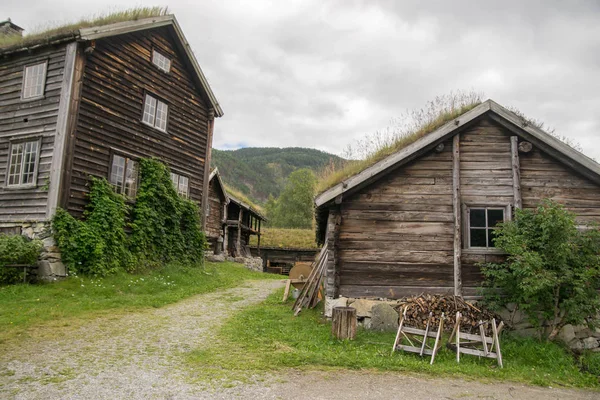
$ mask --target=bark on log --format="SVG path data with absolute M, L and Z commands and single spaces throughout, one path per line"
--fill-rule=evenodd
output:
M 356 309 L 351 307 L 333 307 L 332 322 L 332 333 L 335 338 L 342 340 L 346 339 L 353 340 L 355 337 L 357 324 Z

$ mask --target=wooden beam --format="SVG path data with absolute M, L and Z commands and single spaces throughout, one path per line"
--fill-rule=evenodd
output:
M 237 232 L 236 250 L 239 254 L 235 254 L 236 257 L 241 255 L 241 239 L 242 221 L 243 211 L 241 207 L 239 210 L 239 214 Z
M 204 166 L 203 184 L 201 204 L 202 215 L 201 216 L 202 231 L 205 232 L 206 230 L 206 221 L 208 217 L 207 213 L 209 192 L 209 184 L 211 156 L 213 135 L 214 129 L 214 109 L 210 107 L 208 116 L 207 127 L 207 142 Z
M 521 185 L 520 182 L 520 168 L 519 151 L 518 136 L 511 136 L 511 159 L 512 167 L 513 189 L 514 205 L 515 209 L 521 209 L 522 207 Z
M 453 256 L 454 260 L 454 295 L 458 296 L 462 296 L 461 260 L 462 250 L 462 229 L 461 214 L 462 210 L 461 205 L 460 165 L 460 133 L 453 136 L 453 151 L 452 155 L 453 159 L 453 203 L 454 225 L 454 252 Z

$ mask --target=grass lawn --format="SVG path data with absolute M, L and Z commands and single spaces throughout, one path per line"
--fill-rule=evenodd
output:
M 292 303 L 281 304 L 281 291 L 270 296 L 264 303 L 253 306 L 234 316 L 223 326 L 214 347 L 194 350 L 188 357 L 188 364 L 200 381 L 218 379 L 232 382 L 239 381 L 244 382 L 261 372 L 279 370 L 283 368 L 318 369 L 344 368 L 423 373 L 434 376 L 452 376 L 466 379 L 493 380 L 509 380 L 544 386 L 556 386 L 600 388 L 599 377 L 579 370 L 573 357 L 559 345 L 503 336 L 501 340 L 505 367 L 500 370 L 494 360 L 462 355 L 460 364 L 456 363 L 455 354 L 444 347 L 440 350 L 433 366 L 429 366 L 429 358 L 422 359 L 417 355 L 397 352 L 390 356 L 391 348 L 395 337 L 395 333 L 378 333 L 359 330 L 355 341 L 338 341 L 331 338 L 331 324 L 323 321 L 319 310 L 303 310 L 300 316 L 294 318 L 290 309 Z
M 311 229 L 296 229 L 274 228 L 263 228 L 261 231 L 261 247 L 295 248 L 318 248 L 315 241 L 315 231 Z M 250 245 L 257 246 L 257 236 L 251 236 L 250 241 Z
M 104 278 L 72 277 L 60 282 L 41 284 L 23 284 L 0 286 L 0 345 L 8 340 L 21 338 L 41 325 L 50 323 L 68 325 L 72 320 L 94 317 L 108 313 L 112 314 L 150 307 L 160 307 L 180 300 L 190 296 L 236 286 L 249 279 L 281 279 L 281 276 L 250 271 L 239 264 L 231 263 L 207 263 L 204 269 L 177 265 L 167 265 L 163 269 L 135 275 L 122 273 Z

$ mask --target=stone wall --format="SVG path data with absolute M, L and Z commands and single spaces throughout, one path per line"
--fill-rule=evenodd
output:
M 43 248 L 37 264 L 37 275 L 40 280 L 54 280 L 68 276 L 65 267 L 61 260 L 61 256 L 60 251 L 56 244 L 52 235 L 50 224 L 49 222 L 35 222 L 31 223 L 22 223 L 19 225 L 22 235 L 30 239 L 34 239 L 41 240 L 43 244 Z
M 253 271 L 263 272 L 263 261 L 261 257 L 233 257 L 227 256 L 222 253 L 217 255 L 210 251 L 206 251 L 205 256 L 206 260 L 212 262 L 222 262 L 226 261 L 239 263 L 244 265 L 247 268 Z
M 333 307 L 354 307 L 357 311 L 358 324 L 368 329 L 382 331 L 394 331 L 398 329 L 399 315 L 395 309 L 401 300 L 391 300 L 381 299 L 377 300 L 340 297 L 335 299 L 331 297 L 326 297 L 324 313 L 327 318 L 331 318 Z M 579 352 L 585 350 L 600 352 L 600 328 L 591 329 L 585 325 L 565 325 L 558 336 L 572 351 Z M 537 328 L 532 325 L 524 313 L 513 304 L 509 304 L 497 314 L 513 333 L 520 336 L 541 337 L 542 332 L 549 330 L 548 324 L 542 323 L 541 328 Z M 600 315 L 596 318 L 600 321 Z

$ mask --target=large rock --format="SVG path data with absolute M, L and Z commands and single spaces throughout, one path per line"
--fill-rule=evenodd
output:
M 396 332 L 398 328 L 399 320 L 399 315 L 395 309 L 388 304 L 384 303 L 380 303 L 382 304 L 377 304 L 372 307 L 371 312 L 370 329 L 373 330 L 387 332 Z
M 572 340 L 576 338 L 575 330 L 574 329 L 573 325 L 568 324 L 568 325 L 563 326 L 563 327 L 559 333 L 559 339 L 563 342 L 567 344 L 569 344 Z
M 221 254 L 219 255 L 211 254 L 206 256 L 206 260 L 210 262 L 221 262 L 225 261 L 225 255 Z
M 324 313 L 325 317 L 330 318 L 332 317 L 332 312 L 333 308 L 338 307 L 345 307 L 347 306 L 347 302 L 348 298 L 342 297 L 335 299 L 330 297 L 326 297 L 325 302 L 324 309 Z
M 583 348 L 587 350 L 594 349 L 600 346 L 598 340 L 592 337 L 589 337 L 582 340 L 583 346 Z
M 371 317 L 372 315 L 371 310 L 373 306 L 380 303 L 379 301 L 371 300 L 358 299 L 349 305 L 357 310 L 357 318 Z

